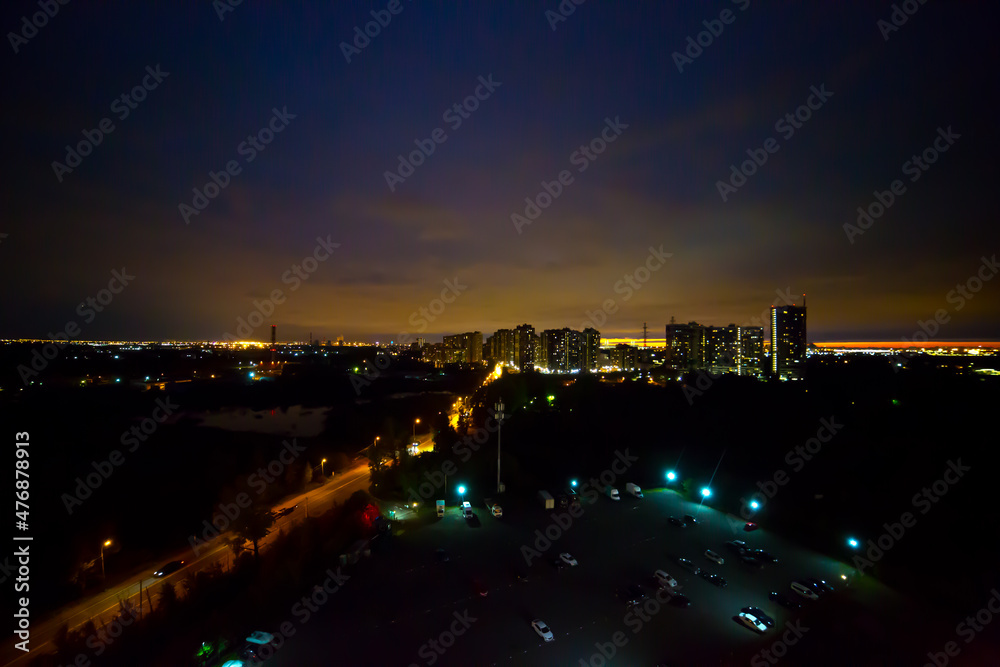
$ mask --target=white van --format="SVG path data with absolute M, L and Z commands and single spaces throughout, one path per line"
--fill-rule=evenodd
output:
M 466 501 L 467 502 L 463 502 L 461 508 L 463 517 L 468 518 L 466 519 L 472 518 L 473 514 L 471 503 Z

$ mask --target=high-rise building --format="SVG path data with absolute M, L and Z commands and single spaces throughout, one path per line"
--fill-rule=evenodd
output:
M 498 364 L 510 367 L 515 366 L 515 344 L 516 338 L 514 329 L 500 329 L 487 339 L 487 346 L 488 351 L 487 356 L 491 366 Z
M 639 357 L 639 351 L 637 347 L 622 343 L 620 343 L 609 349 L 608 354 L 611 365 L 621 371 L 632 371 L 638 369 Z
M 534 369 L 537 337 L 535 333 L 534 327 L 528 324 L 522 324 L 515 328 L 514 357 L 514 366 L 523 371 L 530 371 Z
M 687 324 L 666 324 L 666 338 L 665 342 L 666 362 L 671 367 L 679 370 L 701 368 L 703 360 L 703 347 L 705 336 L 705 328 L 694 321 Z
M 774 376 L 783 380 L 797 380 L 804 379 L 807 344 L 806 306 L 771 306 L 770 350 L 771 360 L 771 371 Z
M 733 323 L 726 327 L 704 326 L 703 365 L 711 374 L 736 373 L 738 369 L 739 345 L 739 330 Z
M 762 372 L 763 350 L 763 327 L 752 326 L 748 327 L 739 327 L 739 353 L 737 363 L 737 371 L 739 375 L 760 376 Z
M 444 336 L 443 340 L 444 356 L 445 363 L 463 363 L 476 364 L 481 363 L 483 343 L 481 332 L 476 331 L 453 335 Z
M 596 329 L 588 327 L 583 330 L 582 335 L 582 349 L 581 370 L 591 371 L 598 368 L 598 356 L 600 349 L 600 333 Z

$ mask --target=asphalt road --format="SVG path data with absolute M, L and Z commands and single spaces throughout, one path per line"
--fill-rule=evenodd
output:
M 553 526 L 553 511 L 543 510 L 526 491 L 520 500 L 509 493 L 500 498 L 505 516 L 497 520 L 478 507 L 479 527 L 468 525 L 453 504 L 444 519 L 425 518 L 399 523 L 395 535 L 369 559 L 341 569 L 347 580 L 306 618 L 294 609 L 269 611 L 269 617 L 284 619 L 294 631 L 266 664 L 270 666 L 349 665 L 632 665 L 767 665 L 781 657 L 789 664 L 869 665 L 922 664 L 921 658 L 935 645 L 922 643 L 920 622 L 947 629 L 947 622 L 867 577 L 857 578 L 848 566 L 800 548 L 762 530 L 746 533 L 719 512 L 682 501 L 671 492 L 648 492 L 642 501 L 625 496 L 617 503 L 602 496 L 566 529 L 547 528 L 557 539 L 528 566 L 521 548 L 535 544 L 535 530 Z M 693 604 L 686 610 L 649 602 L 643 617 L 615 598 L 616 588 L 637 583 L 653 596 L 652 573 L 661 567 L 677 578 Z M 838 589 L 817 601 L 802 599 L 803 609 L 792 613 L 767 599 L 773 589 L 794 597 L 788 583 L 802 575 L 823 578 Z M 781 561 L 757 572 L 729 559 L 723 543 L 740 538 L 777 556 Z M 776 620 L 775 628 L 761 635 L 740 626 L 732 618 L 746 605 L 760 606 Z M 671 563 L 671 555 L 683 556 L 729 580 L 722 590 Z M 668 526 L 667 516 L 699 513 L 702 525 L 685 529 Z M 555 635 L 555 641 L 545 644 L 529 627 L 533 618 L 544 619 Z M 570 551 L 580 564 L 557 572 L 548 562 L 561 551 Z M 722 566 L 711 563 L 702 554 L 709 547 L 728 558 Z M 488 597 L 478 597 L 472 585 L 477 577 L 489 587 Z M 514 566 L 528 569 L 529 582 L 515 582 Z M 438 547 L 448 551 L 451 561 L 439 564 L 433 555 Z
M 99 627 L 101 620 L 108 622 L 119 612 L 119 600 L 128 600 L 138 608 L 140 585 L 146 600 L 145 589 L 152 587 L 150 593 L 155 601 L 161 584 L 168 582 L 175 584 L 178 595 L 183 595 L 183 587 L 179 585 L 185 578 L 199 571 L 220 565 L 227 570 L 232 560 L 232 551 L 224 542 L 227 533 L 215 539 L 196 558 L 190 548 L 166 555 L 136 571 L 131 583 L 96 593 L 81 601 L 71 604 L 46 618 L 34 621 L 31 630 L 31 649 L 27 654 L 13 647 L 16 639 L 5 642 L 0 652 L 0 665 L 26 665 L 36 654 L 54 651 L 51 641 L 60 625 L 68 622 L 70 629 L 76 629 L 92 618 Z M 282 528 L 300 522 L 308 513 L 314 516 L 330 509 L 334 502 L 343 502 L 357 490 L 367 490 L 369 483 L 369 468 L 367 462 L 338 474 L 323 486 L 284 500 L 273 509 L 297 505 L 292 513 L 276 520 L 270 535 L 260 542 L 260 548 L 265 549 Z M 188 563 L 184 568 L 163 578 L 155 578 L 150 574 L 163 564 L 174 560 L 183 560 Z M 144 610 L 149 611 L 148 602 Z

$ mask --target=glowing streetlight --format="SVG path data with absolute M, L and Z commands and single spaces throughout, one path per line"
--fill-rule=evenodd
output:
M 420 419 L 418 418 L 414 420 L 413 429 L 413 441 L 416 441 L 415 434 L 415 429 L 416 425 L 420 423 Z
M 324 458 L 321 461 L 321 476 L 325 478 L 325 464 L 327 460 L 328 459 Z
M 677 476 L 676 475 L 675 471 L 671 470 L 666 473 L 666 479 L 670 482 L 671 482 L 675 481 Z
M 104 552 L 104 548 L 109 546 L 113 543 L 110 539 L 102 543 L 101 548 L 100 554 L 101 558 L 101 563 L 102 579 L 104 579 L 105 575 Z
M 848 545 L 852 548 L 856 550 L 859 546 L 859 543 L 857 539 L 856 539 L 852 537 L 847 540 Z
M 760 505 L 759 505 L 758 501 L 754 500 L 749 503 L 749 505 L 752 510 L 756 510 L 759 509 Z
M 703 487 L 701 490 L 701 494 L 703 498 L 707 498 L 711 496 L 712 492 L 710 488 L 708 487 Z
M 458 487 L 458 491 L 462 498 L 462 502 L 464 502 L 464 495 L 466 491 L 466 490 L 465 486 L 461 485 Z

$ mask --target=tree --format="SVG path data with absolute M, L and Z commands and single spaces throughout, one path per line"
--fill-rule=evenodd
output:
M 259 556 L 259 541 L 269 534 L 275 518 L 272 512 L 258 503 L 254 503 L 243 510 L 233 523 L 232 530 L 244 542 L 252 542 L 255 561 Z
M 164 611 L 169 612 L 176 608 L 178 601 L 176 590 L 173 584 L 169 582 L 165 582 L 160 586 L 159 603 L 159 609 Z

